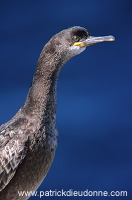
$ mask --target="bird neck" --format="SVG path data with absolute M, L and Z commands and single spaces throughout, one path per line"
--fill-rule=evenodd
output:
M 30 89 L 25 103 L 22 109 L 21 109 L 24 113 L 32 118 L 32 117 L 41 123 L 48 124 L 52 122 L 50 121 L 55 121 L 56 113 L 56 91 L 57 79 L 61 68 L 64 64 L 64 60 L 62 61 L 60 54 L 55 52 L 46 52 L 45 47 L 40 55 L 37 66 L 36 71 L 33 78 L 32 85 Z

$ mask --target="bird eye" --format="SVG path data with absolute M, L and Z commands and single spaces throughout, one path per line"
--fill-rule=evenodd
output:
M 80 37 L 76 36 L 73 36 L 74 43 L 75 42 L 79 42 L 80 41 Z

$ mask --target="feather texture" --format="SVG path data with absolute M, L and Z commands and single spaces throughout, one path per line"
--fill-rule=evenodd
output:
M 18 128 L 19 132 L 15 131 L 17 128 L 16 126 L 14 130 L 14 125 L 9 125 L 7 128 L 2 126 L 0 128 L 0 191 L 5 188 L 5 187 L 10 181 L 13 177 L 19 165 L 23 160 L 26 155 L 28 143 L 28 137 L 22 134 L 20 134 L 21 132 L 21 127 Z

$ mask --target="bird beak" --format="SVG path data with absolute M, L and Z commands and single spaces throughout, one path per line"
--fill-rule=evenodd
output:
M 115 39 L 115 37 L 114 37 L 110 35 L 110 36 L 96 37 L 91 36 L 86 39 L 86 40 L 80 42 L 76 42 L 72 45 L 75 46 L 86 47 L 92 45 L 96 43 L 98 43 L 106 41 L 114 41 Z

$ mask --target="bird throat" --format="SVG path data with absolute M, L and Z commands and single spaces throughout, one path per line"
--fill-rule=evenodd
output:
M 56 93 L 57 81 L 59 73 L 61 68 L 64 64 L 64 61 L 62 61 L 61 56 L 58 55 L 54 53 L 55 54 L 46 53 L 44 48 L 38 60 L 38 61 L 35 74 L 33 78 L 32 84 L 30 89 L 25 103 L 22 110 L 24 111 L 26 115 L 30 116 L 30 118 L 36 118 L 36 122 L 37 120 L 39 124 L 50 124 L 55 123 L 56 117 Z

